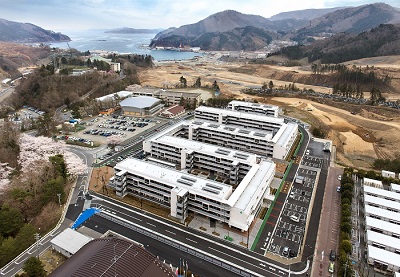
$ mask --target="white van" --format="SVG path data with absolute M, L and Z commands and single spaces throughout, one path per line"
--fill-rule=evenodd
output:
M 291 215 L 290 218 L 291 220 L 295 222 L 299 222 L 300 218 L 299 217 L 295 215 Z

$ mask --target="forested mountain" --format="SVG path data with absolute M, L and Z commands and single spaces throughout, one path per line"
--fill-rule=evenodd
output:
M 292 59 L 300 59 L 307 57 L 309 62 L 319 60 L 323 63 L 339 63 L 351 60 L 369 57 L 392 55 L 400 55 L 400 24 L 395 25 L 389 24 L 382 24 L 382 25 L 357 35 L 351 34 L 338 34 L 324 40 L 319 41 L 307 46 L 293 46 L 282 49 L 281 53 Z
M 49 42 L 70 41 L 71 39 L 66 35 L 49 30 L 45 30 L 38 26 L 28 23 L 22 23 L 10 21 L 4 19 L 0 19 L 0 41 L 9 42 L 28 43 L 45 42 Z
M 309 21 L 315 18 L 317 18 L 329 13 L 334 12 L 341 9 L 343 9 L 346 7 L 335 7 L 337 8 L 317 9 L 309 9 L 293 11 L 279 13 L 269 18 L 271 21 L 282 20 L 292 19 L 305 20 Z
M 225 38 L 232 40 L 229 43 L 229 50 L 243 50 L 251 48 L 257 48 L 259 46 L 249 47 L 249 43 L 244 43 L 242 38 L 247 36 L 247 41 L 253 40 L 248 37 L 250 31 L 254 34 L 250 36 L 256 36 L 263 41 L 269 41 L 270 36 L 277 36 L 275 31 L 281 31 L 288 32 L 297 26 L 302 25 L 307 21 L 293 19 L 273 21 L 273 22 L 261 16 L 244 14 L 231 10 L 227 10 L 212 15 L 196 23 L 182 26 L 178 28 L 170 28 L 157 34 L 150 44 L 151 47 L 160 46 L 168 46 L 175 47 L 182 45 L 198 46 L 203 44 L 208 45 L 205 49 L 211 50 L 220 50 L 226 47 Z M 260 38 L 264 34 L 268 36 Z M 246 28 L 250 26 L 254 28 Z
M 204 50 L 228 50 L 233 51 L 238 50 L 253 51 L 261 49 L 272 41 L 272 39 L 277 37 L 277 33 L 270 32 L 263 29 L 250 26 L 242 28 L 236 28 L 230 31 L 224 32 L 208 32 L 196 37 L 188 37 L 176 35 L 163 38 L 160 38 L 157 44 L 161 45 L 177 47 L 181 44 L 186 45 L 190 45 L 193 47 L 199 47 Z
M 250 26 L 264 31 L 258 31 L 256 36 L 252 35 L 252 39 L 247 38 L 246 42 L 255 41 L 262 43 L 269 40 L 269 36 L 279 39 L 291 39 L 300 42 L 310 42 L 314 41 L 316 37 L 322 38 L 331 36 L 341 32 L 357 34 L 369 30 L 382 24 L 393 24 L 400 23 L 400 10 L 383 3 L 377 3 L 356 7 L 325 9 L 307 10 L 284 13 L 279 14 L 268 19 L 261 16 L 244 14 L 232 10 L 228 10 L 211 15 L 197 23 L 185 25 L 178 28 L 170 28 L 159 33 L 155 36 L 150 45 L 151 47 L 160 46 L 168 47 L 189 46 L 195 47 L 205 45 L 204 50 L 240 50 L 261 49 L 257 46 L 253 47 L 256 43 L 249 48 L 249 43 L 243 43 L 243 37 L 240 33 Z M 266 33 L 268 37 L 262 37 L 262 32 Z M 230 39 L 229 44 L 225 43 L 225 39 Z
M 344 32 L 357 34 L 369 30 L 382 24 L 395 24 L 400 23 L 400 10 L 384 3 L 376 3 L 360 6 L 341 9 L 311 20 L 307 26 L 295 32 L 296 41 L 307 36 L 322 36 L 320 35 L 329 36 L 338 33 Z

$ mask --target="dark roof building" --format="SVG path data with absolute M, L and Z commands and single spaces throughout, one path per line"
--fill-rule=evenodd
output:
M 185 112 L 185 108 L 183 106 L 175 105 L 171 107 L 170 107 L 161 113 L 162 116 L 167 117 L 169 118 L 178 116 L 184 113 Z
M 52 277 L 63 277 L 67 276 L 86 277 L 100 276 L 109 277 L 119 276 L 130 277 L 171 277 L 175 276 L 172 270 L 167 265 L 162 262 L 153 254 L 149 252 L 142 247 L 136 244 L 119 238 L 112 237 L 110 238 L 101 238 L 93 240 L 85 245 L 75 254 L 49 275 Z

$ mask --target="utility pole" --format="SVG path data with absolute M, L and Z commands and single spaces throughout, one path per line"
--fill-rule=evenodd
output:
M 39 233 L 35 233 L 34 237 L 35 237 L 36 242 L 37 254 L 37 258 L 39 258 L 39 245 L 40 235 Z

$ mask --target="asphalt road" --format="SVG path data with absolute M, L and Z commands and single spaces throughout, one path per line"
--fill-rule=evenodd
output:
M 279 264 L 263 256 L 236 245 L 230 243 L 224 240 L 215 240 L 215 237 L 211 237 L 195 230 L 187 228 L 179 224 L 160 218 L 153 216 L 155 215 L 148 216 L 140 210 L 136 209 L 103 197 L 94 193 L 95 197 L 92 201 L 92 206 L 101 207 L 105 213 L 119 219 L 125 220 L 125 222 L 131 222 L 136 225 L 145 227 L 148 232 L 158 235 L 162 237 L 171 238 L 182 243 L 187 247 L 191 249 L 197 249 L 202 252 L 223 259 L 240 268 L 244 268 L 258 274 L 258 276 L 288 276 L 288 266 Z M 305 269 L 305 263 L 303 263 L 300 270 Z
M 161 261 L 164 261 L 168 264 L 172 264 L 174 268 L 178 266 L 180 257 L 188 263 L 189 270 L 201 276 L 219 276 L 223 277 L 228 276 L 239 276 L 218 266 L 216 266 L 194 256 L 186 254 L 175 248 L 160 242 L 147 236 L 134 231 L 130 229 L 95 215 L 83 224 L 86 227 L 95 230 L 101 233 L 104 233 L 109 230 L 112 230 L 143 245 L 150 252 L 158 256 Z

